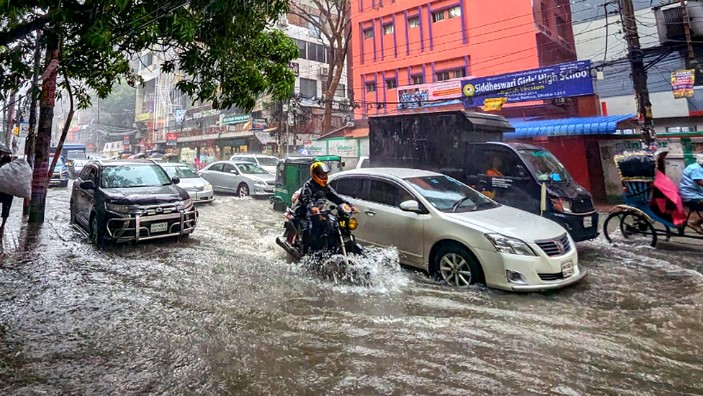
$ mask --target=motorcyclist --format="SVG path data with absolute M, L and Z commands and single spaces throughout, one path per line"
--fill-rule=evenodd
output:
M 311 216 L 320 215 L 320 208 L 316 206 L 316 202 L 323 198 L 328 200 L 339 206 L 346 204 L 349 206 L 352 213 L 358 213 L 358 210 L 341 197 L 327 182 L 330 170 L 326 164 L 317 160 L 310 167 L 310 179 L 303 186 L 294 209 L 295 219 L 300 225 L 304 244 L 312 240 L 313 233 L 313 223 L 318 223 L 311 220 Z

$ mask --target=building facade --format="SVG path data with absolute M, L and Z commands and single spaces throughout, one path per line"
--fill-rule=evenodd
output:
M 361 103 L 355 114 L 355 118 L 399 112 L 399 88 L 458 80 L 471 76 L 478 77 L 530 69 L 576 60 L 569 0 L 505 0 L 490 6 L 479 0 L 439 0 L 433 1 L 357 0 L 352 3 L 352 58 L 355 101 Z M 563 109 L 541 101 L 537 103 L 519 104 L 521 108 L 530 107 L 565 112 Z M 449 107 L 464 108 L 459 102 Z

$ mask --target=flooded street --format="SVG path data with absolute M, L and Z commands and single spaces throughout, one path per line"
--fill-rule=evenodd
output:
M 200 223 L 192 237 L 182 242 L 172 240 L 97 249 L 68 224 L 69 189 L 51 189 L 47 217 L 39 235 L 26 237 L 27 229 L 18 230 L 21 201 L 16 199 L 0 266 L 0 395 L 129 394 L 401 394 L 561 394 L 675 395 L 703 393 L 703 248 L 664 243 L 658 250 L 643 246 L 611 247 L 601 238 L 578 245 L 581 265 L 591 272 L 585 281 L 567 289 L 543 294 L 514 294 L 477 287 L 459 290 L 431 282 L 425 275 L 381 264 L 394 254 L 390 251 L 375 252 L 378 263 L 372 288 L 336 285 L 289 262 L 274 240 L 282 225 L 282 214 L 273 212 L 266 200 L 241 199 L 219 195 L 213 204 L 200 206 Z

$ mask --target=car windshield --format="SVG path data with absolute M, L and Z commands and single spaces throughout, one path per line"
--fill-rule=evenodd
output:
M 237 163 L 237 166 L 242 174 L 268 174 L 268 172 L 262 168 L 255 164 L 251 163 Z
M 63 165 L 63 161 L 61 157 L 59 157 L 56 163 L 56 167 L 58 167 Z M 52 156 L 50 156 L 48 160 L 48 164 L 50 165 L 53 161 L 54 157 Z
M 101 184 L 102 188 L 124 188 L 161 186 L 171 184 L 171 181 L 167 174 L 160 166 L 151 164 L 137 165 L 124 165 L 108 166 L 103 168 Z
M 567 181 L 567 182 L 572 180 L 571 176 L 566 169 L 551 152 L 545 150 L 533 149 L 521 149 L 517 151 L 520 153 L 521 157 L 525 159 L 528 166 L 535 176 L 540 181 L 555 181 L 553 182 Z
M 177 177 L 182 179 L 193 178 L 200 178 L 193 169 L 186 165 L 181 165 L 179 166 L 164 166 L 164 170 L 166 171 L 170 178 Z
M 437 176 L 417 177 L 405 179 L 412 187 L 415 190 L 426 199 L 437 209 L 444 212 L 463 212 L 489 209 L 497 207 L 499 205 L 482 194 L 458 181 L 448 176 Z
M 257 157 L 258 161 L 261 166 L 272 166 L 272 167 L 277 165 L 279 161 L 278 158 L 270 157 Z

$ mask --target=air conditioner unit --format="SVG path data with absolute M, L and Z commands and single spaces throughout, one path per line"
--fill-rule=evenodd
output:
M 321 66 L 319 70 L 319 75 L 322 76 L 328 76 L 329 72 L 329 67 L 325 66 Z

